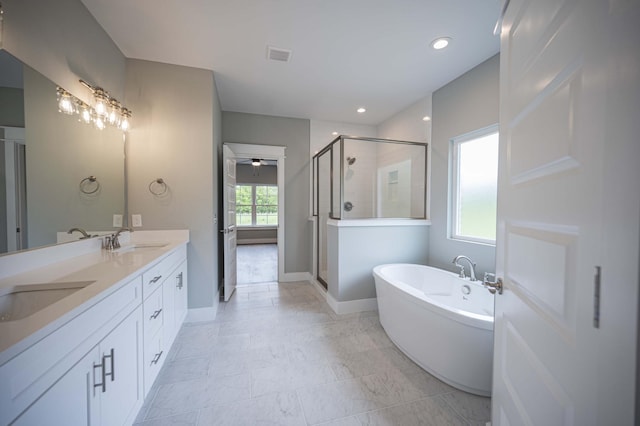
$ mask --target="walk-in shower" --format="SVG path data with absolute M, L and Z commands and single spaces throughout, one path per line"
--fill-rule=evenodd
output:
M 424 143 L 340 135 L 313 157 L 313 213 L 316 218 L 317 228 L 317 279 L 326 287 L 328 282 L 327 269 L 327 225 L 329 220 L 352 220 L 357 219 L 374 221 L 378 219 L 427 219 L 428 145 Z

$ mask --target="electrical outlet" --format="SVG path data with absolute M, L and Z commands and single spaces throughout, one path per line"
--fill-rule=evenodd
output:
M 132 217 L 132 226 L 135 227 L 142 227 L 142 219 L 141 214 L 133 214 Z
M 121 214 L 114 214 L 113 217 L 113 227 L 118 227 L 118 228 L 123 226 L 123 215 Z

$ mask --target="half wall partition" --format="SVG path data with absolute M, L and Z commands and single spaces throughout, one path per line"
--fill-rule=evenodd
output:
M 340 135 L 313 157 L 313 212 L 317 225 L 317 274 L 316 279 L 327 288 L 329 280 L 328 269 L 330 250 L 328 246 L 328 221 L 333 220 L 366 220 L 371 224 L 382 219 L 428 219 L 428 199 L 427 195 L 428 177 L 428 143 Z

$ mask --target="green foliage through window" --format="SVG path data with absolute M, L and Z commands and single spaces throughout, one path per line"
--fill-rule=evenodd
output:
M 277 186 L 267 185 L 253 185 L 241 184 L 236 186 L 236 222 L 238 226 L 277 226 L 278 222 L 278 190 Z

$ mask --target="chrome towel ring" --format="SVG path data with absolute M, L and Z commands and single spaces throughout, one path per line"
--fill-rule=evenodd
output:
M 79 187 L 80 191 L 85 194 L 93 194 L 97 192 L 100 188 L 100 184 L 96 177 L 97 176 L 90 176 L 85 178 L 80 182 Z
M 162 178 L 158 178 L 150 182 L 149 186 L 149 190 L 153 195 L 158 196 L 164 195 L 167 191 L 168 187 L 166 183 Z

